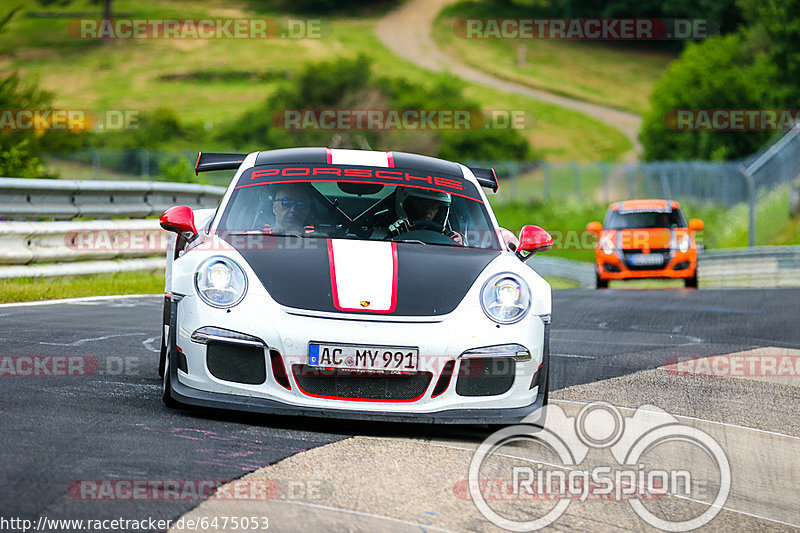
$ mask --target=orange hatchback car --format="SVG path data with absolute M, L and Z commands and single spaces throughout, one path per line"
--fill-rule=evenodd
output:
M 596 260 L 597 288 L 607 288 L 610 280 L 653 278 L 684 278 L 686 287 L 698 287 L 697 264 L 698 250 L 694 232 L 702 230 L 704 225 L 700 219 L 692 219 L 687 223 L 678 202 L 669 200 L 630 200 L 610 204 L 603 225 L 598 222 L 590 222 L 586 230 L 597 235 Z

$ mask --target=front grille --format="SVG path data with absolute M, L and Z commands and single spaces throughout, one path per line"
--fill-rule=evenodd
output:
M 663 258 L 662 263 L 657 265 L 635 265 L 630 262 L 630 255 L 643 253 L 643 250 L 639 249 L 627 249 L 623 250 L 623 259 L 624 263 L 629 270 L 637 271 L 638 270 L 661 270 L 670 262 L 671 251 L 668 247 L 663 249 L 650 249 L 650 255 L 661 255 Z
M 657 249 L 659 248 L 650 249 L 650 253 L 658 253 L 667 254 L 671 251 L 669 248 L 665 248 Z M 644 249 L 624 249 L 623 252 L 625 254 L 644 253 Z
M 339 369 L 328 370 L 301 364 L 292 365 L 292 371 L 299 387 L 307 394 L 332 398 L 401 401 L 412 401 L 421 397 L 427 389 L 432 379 L 432 372 L 421 372 L 409 374 L 387 374 L 371 372 L 362 372 Z
M 208 369 L 212 376 L 222 380 L 246 384 L 263 384 L 266 380 L 266 361 L 264 348 L 212 341 L 207 343 L 206 361 Z
M 457 394 L 464 396 L 486 396 L 503 394 L 511 389 L 514 381 L 516 360 L 512 357 L 488 357 L 484 358 L 465 358 L 461 360 L 456 387 Z

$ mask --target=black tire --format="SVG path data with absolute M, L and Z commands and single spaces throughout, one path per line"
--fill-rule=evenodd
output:
M 163 306 L 162 315 L 161 340 L 159 366 L 158 368 L 159 376 L 163 378 L 166 361 L 167 348 L 166 344 L 168 339 L 165 336 L 165 327 L 169 326 L 171 305 L 170 298 L 165 296 Z
M 172 389 L 171 384 L 171 379 L 169 369 L 165 359 L 165 367 L 163 375 L 162 384 L 162 401 L 164 405 L 170 408 L 174 408 L 179 407 L 180 404 L 172 398 L 171 393 Z
M 608 288 L 608 280 L 602 280 L 599 275 L 599 274 L 596 273 L 596 288 L 599 289 L 603 289 Z
M 545 378 L 544 395 L 543 400 L 542 407 L 547 406 L 549 403 L 549 370 L 548 368 L 548 372 Z
M 167 350 L 164 335 L 163 327 L 162 325 L 161 343 L 159 365 L 158 369 L 159 377 L 163 378 L 165 370 Z
M 688 288 L 698 288 L 698 280 L 696 272 L 693 277 L 689 278 L 685 278 L 685 287 Z

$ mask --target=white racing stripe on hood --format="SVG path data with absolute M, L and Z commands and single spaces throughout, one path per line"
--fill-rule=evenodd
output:
M 393 312 L 396 306 L 397 294 L 397 255 L 396 244 L 389 242 L 349 240 L 328 240 L 329 263 L 331 270 L 331 280 L 334 306 L 340 310 L 349 310 L 373 312 Z
M 337 165 L 359 165 L 381 167 L 394 167 L 393 163 L 390 163 L 390 152 L 364 151 L 360 150 L 340 149 L 330 149 L 330 164 Z

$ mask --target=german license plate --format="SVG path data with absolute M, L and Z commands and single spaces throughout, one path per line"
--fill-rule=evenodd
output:
M 664 260 L 663 255 L 659 254 L 634 254 L 629 257 L 630 264 L 638 266 L 659 266 L 663 264 Z
M 419 366 L 419 355 L 418 348 L 363 345 L 355 345 L 328 343 L 319 343 L 311 342 L 309 346 L 308 366 L 358 370 L 405 372 L 417 371 Z

